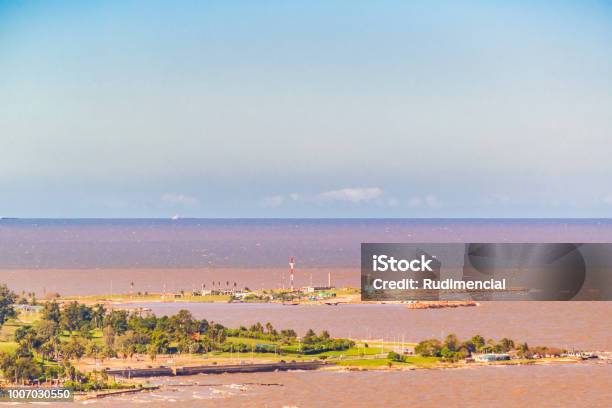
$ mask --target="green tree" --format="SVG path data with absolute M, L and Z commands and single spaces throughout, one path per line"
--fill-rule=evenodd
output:
M 248 330 L 255 334 L 260 334 L 264 332 L 264 328 L 260 322 L 256 322 L 258 323 L 252 325 Z
M 512 339 L 504 338 L 502 338 L 498 344 L 499 350 L 502 352 L 507 352 L 515 348 L 514 342 Z
M 33 328 L 36 333 L 36 335 L 40 338 L 42 342 L 46 342 L 53 337 L 58 335 L 60 330 L 59 331 L 59 326 L 55 321 L 49 320 L 40 320 L 35 324 Z
M 45 320 L 52 321 L 58 324 L 60 323 L 61 313 L 59 305 L 54 299 L 53 301 L 45 303 L 42 312 L 42 319 Z
M 55 355 L 56 346 L 54 342 L 50 340 L 41 345 L 39 351 L 43 360 L 43 364 L 45 359 L 49 360 L 53 358 Z
M 127 320 L 128 315 L 126 311 L 120 310 L 112 310 L 109 314 L 105 316 L 104 320 L 104 324 L 113 328 L 114 332 L 119 335 L 124 333 L 128 328 L 128 318 Z
M 302 343 L 305 344 L 311 344 L 316 343 L 318 339 L 314 330 L 310 329 L 309 328 L 302 339 Z
M 475 351 L 480 351 L 485 345 L 485 340 L 483 336 L 479 335 L 474 335 L 470 341 L 474 346 L 475 347 Z
M 80 327 L 81 319 L 81 309 L 78 303 L 75 301 L 67 304 L 64 307 L 61 311 L 60 320 L 60 324 L 63 329 L 69 331 L 70 335 L 72 335 L 72 332 L 76 330 Z
M 468 340 L 464 342 L 463 342 L 460 348 L 465 350 L 470 354 L 476 351 L 476 347 L 472 340 Z
M 150 344 L 148 348 L 148 354 L 151 360 L 151 361 L 155 361 L 156 358 L 158 353 L 157 348 L 157 346 L 153 344 Z
M 138 335 L 134 331 L 128 330 L 122 335 L 118 336 L 115 340 L 115 348 L 123 354 L 124 358 L 130 358 L 136 353 L 136 349 L 139 342 Z
M 14 304 L 17 298 L 16 294 L 9 290 L 5 284 L 0 284 L 0 327 L 5 323 L 7 319 L 15 317 L 16 313 L 12 305 Z
M 449 334 L 446 338 L 444 343 L 444 347 L 445 347 L 450 351 L 454 352 L 458 350 L 460 346 L 460 342 L 455 334 Z
M 399 362 L 403 362 L 405 359 L 401 355 L 396 352 L 392 351 L 390 351 L 387 356 L 387 358 L 391 361 Z
M 523 343 L 518 345 L 516 348 L 518 356 L 523 358 L 527 358 L 531 357 L 531 355 L 529 347 L 527 343 L 525 342 Z
M 438 339 L 431 339 L 420 342 L 415 348 L 415 353 L 422 356 L 437 357 L 441 356 L 442 344 Z
M 39 378 L 42 374 L 40 366 L 30 357 L 20 357 L 13 354 L 4 353 L 0 353 L 0 369 L 4 377 L 4 378 L 17 384 L 28 384 L 33 380 Z
M 72 340 L 62 345 L 62 354 L 66 360 L 76 359 L 80 359 L 84 355 L 86 350 L 84 345 L 82 341 L 73 338 Z
M 92 320 L 95 328 L 102 328 L 104 323 L 104 317 L 106 313 L 106 310 L 103 304 L 98 304 L 96 305 L 95 305 L 92 311 Z
M 108 347 L 112 347 L 114 344 L 116 335 L 114 330 L 111 325 L 107 326 L 103 329 L 103 336 L 104 344 Z
M 164 354 L 168 351 L 169 342 L 168 335 L 164 332 L 155 329 L 151 336 L 151 345 L 154 349 L 157 354 Z
M 17 383 L 21 382 L 23 384 L 29 383 L 34 380 L 39 378 L 42 375 L 40 365 L 35 362 L 31 357 L 17 357 L 15 364 L 15 382 Z
M 186 310 L 180 310 L 177 314 L 171 317 L 168 322 L 170 327 L 171 332 L 173 333 L 175 340 L 181 340 L 191 336 L 198 331 L 199 327 L 199 323 L 195 320 L 190 312 Z

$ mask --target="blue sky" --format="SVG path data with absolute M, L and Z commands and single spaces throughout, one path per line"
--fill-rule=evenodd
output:
M 608 2 L 571 2 L 349 1 L 81 2 L 0 2 L 0 216 L 41 217 L 167 217 L 175 214 L 198 217 L 612 217 L 612 8 Z

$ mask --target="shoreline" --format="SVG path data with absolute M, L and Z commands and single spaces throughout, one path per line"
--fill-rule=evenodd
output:
M 254 363 L 189 365 L 173 367 L 163 366 L 146 368 L 120 367 L 105 370 L 109 376 L 117 376 L 130 379 L 137 378 L 176 377 L 189 377 L 200 374 L 219 374 L 252 373 L 266 371 L 282 372 L 311 370 L 316 371 L 320 370 L 335 371 L 402 371 L 425 370 L 441 370 L 465 368 L 475 368 L 499 366 L 542 365 L 573 364 L 593 364 L 593 360 L 587 361 L 576 358 L 561 357 L 561 358 L 526 359 L 490 362 L 461 362 L 409 363 L 393 362 L 372 366 L 363 366 L 351 363 L 367 360 L 374 361 L 379 359 L 360 359 L 340 361 L 323 361 L 315 360 L 284 362 Z M 610 364 L 609 360 L 597 360 L 597 364 Z
M 74 393 L 74 401 L 83 401 L 95 399 L 99 399 L 121 395 L 130 394 L 153 391 L 161 389 L 162 387 L 158 385 L 149 385 L 136 388 L 115 390 L 103 390 L 95 392 L 79 393 Z
M 384 365 L 373 367 L 366 367 L 350 365 L 341 366 L 339 365 L 321 368 L 324 370 L 343 371 L 403 371 L 426 370 L 444 370 L 459 369 L 504 366 L 544 365 L 575 364 L 586 365 L 590 363 L 578 359 L 562 358 L 556 359 L 518 360 L 491 362 L 472 362 L 468 363 L 464 362 L 446 363 L 441 362 L 429 365 L 405 364 L 395 362 L 390 366 Z
M 247 301 L 234 299 L 230 296 L 226 295 L 200 296 L 185 296 L 179 299 L 168 294 L 154 293 L 143 295 L 120 294 L 110 297 L 102 295 L 68 296 L 57 298 L 58 303 L 67 303 L 75 301 L 89 306 L 100 304 L 111 306 L 121 306 L 146 303 L 155 304 L 188 303 L 245 304 L 276 304 L 286 306 L 327 306 L 379 304 L 405 305 L 407 309 L 412 310 L 477 307 L 482 305 L 478 302 L 471 300 L 367 300 L 362 300 L 358 288 L 343 288 L 342 291 L 354 292 L 349 295 L 345 294 L 324 299 L 311 300 L 307 299 L 296 299 L 289 301 L 276 299 Z
M 547 366 L 564 364 L 585 365 L 597 365 L 612 364 L 606 360 L 600 360 L 596 362 L 569 358 L 550 358 L 552 359 L 504 361 L 486 363 L 476 362 L 468 363 L 464 362 L 452 363 L 438 363 L 430 365 L 406 364 L 395 363 L 390 366 L 386 365 L 374 367 L 366 367 L 350 365 L 339 365 L 335 363 L 327 363 L 319 362 L 316 368 L 309 368 L 308 371 L 347 372 L 400 372 L 422 370 L 445 370 L 479 368 L 489 367 L 528 366 L 532 365 Z M 74 401 L 83 401 L 107 398 L 117 396 L 162 390 L 176 390 L 177 384 L 152 384 L 148 382 L 140 382 L 132 377 L 135 388 L 101 390 L 90 392 L 75 392 Z M 204 367 L 216 368 L 220 374 L 253 374 L 261 371 L 242 371 L 236 372 L 224 371 L 225 366 L 209 365 Z M 216 375 L 212 373 L 203 373 L 195 372 L 193 373 L 176 375 L 189 381 L 201 374 Z M 281 370 L 266 370 L 276 372 L 300 372 L 305 370 L 301 368 L 289 368 Z M 181 386 L 189 386 L 196 385 L 195 383 L 182 383 Z M 146 378 L 158 378 L 163 377 L 158 375 Z M 245 364 L 247 367 L 254 364 Z M 190 367 L 182 367 L 186 370 Z

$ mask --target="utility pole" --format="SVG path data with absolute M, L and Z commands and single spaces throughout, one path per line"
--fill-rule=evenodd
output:
M 291 257 L 290 260 L 289 264 L 290 266 L 290 289 L 292 293 L 294 290 L 294 270 L 295 264 L 294 257 Z

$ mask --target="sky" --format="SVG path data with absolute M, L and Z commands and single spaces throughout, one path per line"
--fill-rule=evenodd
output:
M 612 3 L 605 1 L 376 1 L 103 1 L 0 2 L 0 216 L 55 218 L 90 217 L 354 217 L 612 217 Z

